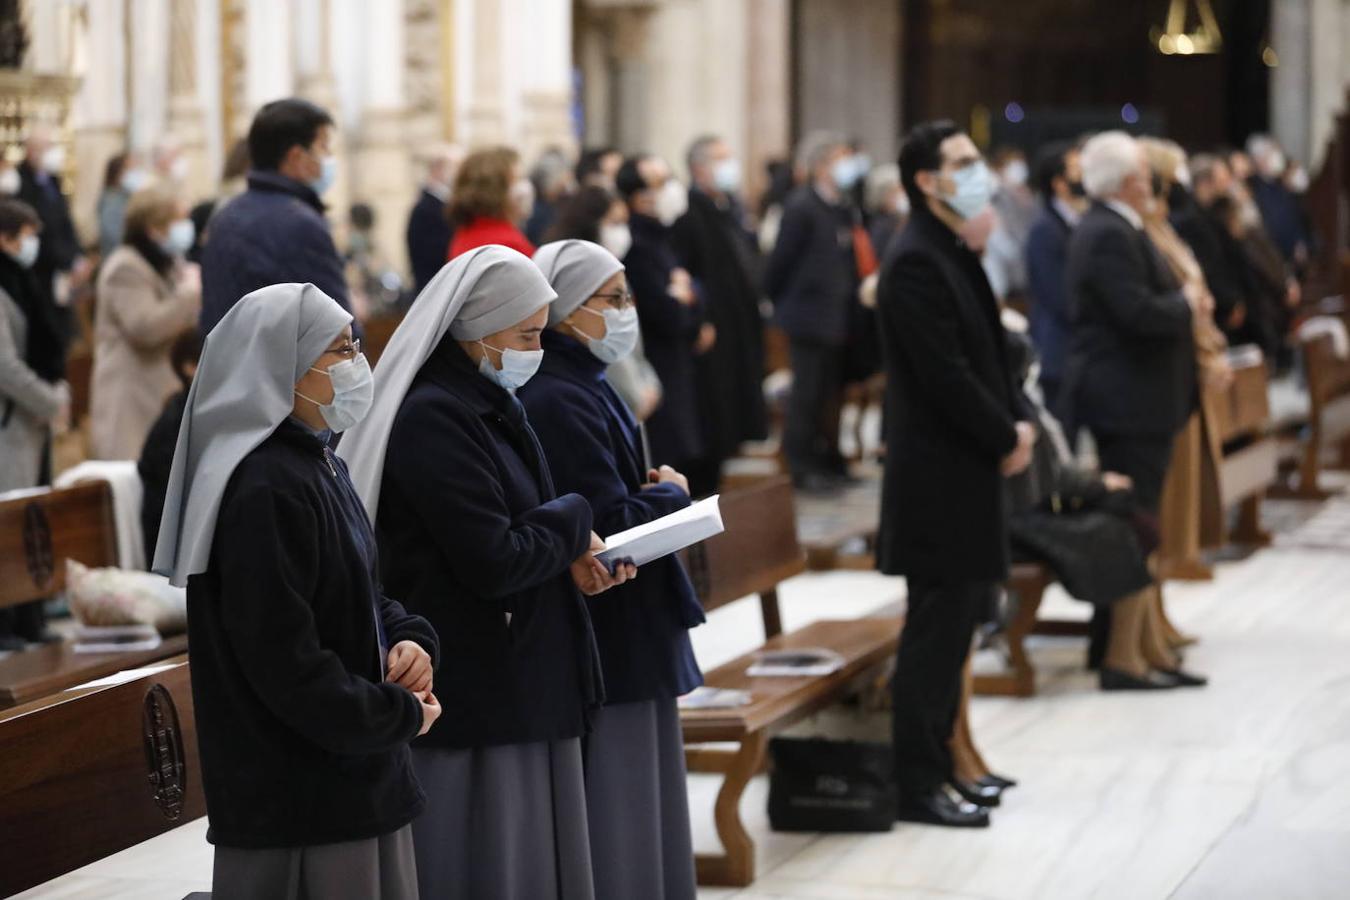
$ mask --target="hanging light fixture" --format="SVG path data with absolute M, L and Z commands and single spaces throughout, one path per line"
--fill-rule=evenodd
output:
M 1166 21 L 1163 27 L 1155 26 L 1150 32 L 1150 41 L 1163 55 L 1183 55 L 1183 56 L 1218 53 L 1222 47 L 1222 36 L 1210 0 L 1194 0 L 1195 12 L 1195 26 L 1193 30 L 1187 31 L 1188 14 L 1191 3 L 1187 0 L 1170 0 Z

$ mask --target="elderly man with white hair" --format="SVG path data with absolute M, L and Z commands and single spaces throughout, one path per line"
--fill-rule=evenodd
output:
M 1285 184 L 1284 178 L 1289 162 L 1278 142 L 1268 134 L 1251 135 L 1247 142 L 1247 151 L 1252 160 L 1254 171 L 1248 179 L 1247 184 L 1266 228 L 1279 247 L 1287 262 L 1302 265 L 1307 259 L 1308 237 L 1299 198 Z
M 419 154 L 425 169 L 425 175 L 418 198 L 411 211 L 406 232 L 406 241 L 410 263 L 413 270 L 416 292 L 420 293 L 444 265 L 453 232 L 446 213 L 454 178 L 466 152 L 460 147 L 452 144 L 435 144 Z
M 1196 399 L 1192 321 L 1193 310 L 1202 298 L 1193 285 L 1180 286 L 1144 230 L 1144 216 L 1155 204 L 1149 168 L 1141 146 L 1133 137 L 1118 131 L 1099 134 L 1085 144 L 1081 156 L 1084 187 L 1094 203 L 1072 234 L 1068 248 L 1067 281 L 1074 326 L 1065 391 L 1074 422 L 1087 427 L 1094 436 L 1102 469 L 1130 476 L 1139 505 L 1156 516 L 1175 434 L 1187 421 Z M 1114 672 L 1114 689 L 1146 689 L 1173 686 Z

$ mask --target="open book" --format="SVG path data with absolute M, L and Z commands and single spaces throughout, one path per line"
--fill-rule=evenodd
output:
M 723 532 L 724 528 L 718 504 L 718 495 L 713 495 L 682 510 L 605 538 L 606 549 L 596 556 L 612 572 L 619 562 L 630 562 L 639 567 Z

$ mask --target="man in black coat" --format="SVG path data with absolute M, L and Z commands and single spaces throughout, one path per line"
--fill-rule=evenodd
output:
M 409 218 L 406 231 L 406 241 L 410 264 L 414 275 L 415 293 L 419 293 L 440 270 L 446 261 L 453 231 L 447 216 L 447 207 L 455 174 L 463 154 L 459 147 L 445 146 L 436 149 L 427 161 L 427 174 Z
M 783 447 L 796 486 L 811 490 L 835 488 L 847 469 L 838 450 L 839 423 L 845 347 L 860 284 L 853 242 L 855 212 L 848 191 L 855 176 L 848 144 L 842 136 L 827 132 L 809 133 L 798 150 L 798 166 L 807 173 L 807 181 L 787 196 L 778 238 L 768 260 L 764 280 L 765 293 L 774 301 L 774 321 L 788 336 L 793 379 L 784 428 Z
M 1140 146 L 1124 132 L 1109 132 L 1094 137 L 1084 147 L 1082 158 L 1085 186 L 1094 203 L 1070 239 L 1067 274 L 1074 329 L 1066 389 L 1076 422 L 1091 429 L 1102 470 L 1123 473 L 1132 479 L 1137 500 L 1146 511 L 1157 513 L 1176 431 L 1188 420 L 1196 399 L 1192 318 L 1194 305 L 1200 302 L 1200 291 L 1192 286 L 1179 287 L 1167 264 L 1143 230 L 1143 215 L 1153 202 L 1151 174 Z
M 893 691 L 896 770 L 901 820 L 956 826 L 985 826 L 999 786 L 956 783 L 948 744 L 959 705 L 962 675 L 975 627 L 1010 562 L 1002 479 L 1027 467 L 1036 435 L 1025 402 L 1011 380 L 998 307 L 978 257 L 958 235 L 961 224 L 988 207 L 994 181 L 972 140 L 949 121 L 921 124 L 907 137 L 899 159 L 902 181 L 914 209 L 909 223 L 891 245 L 878 285 L 878 318 L 888 384 L 885 427 L 888 447 L 877 552 L 880 571 L 908 578 L 908 609 L 900 640 Z
M 704 136 L 692 143 L 687 158 L 691 180 L 688 211 L 675 224 L 672 235 L 676 252 L 698 286 L 709 322 L 715 327 L 717 339 L 709 351 L 696 358 L 697 395 L 703 416 L 706 455 L 698 466 L 684 471 L 695 497 L 716 491 L 723 462 L 737 453 L 742 442 L 763 439 L 768 431 L 762 383 L 764 378 L 763 321 L 759 306 L 759 263 L 754 236 L 744 227 L 744 212 L 737 194 L 740 187 L 740 166 L 726 142 L 717 136 Z
M 74 295 L 87 281 L 92 271 L 92 263 L 82 252 L 67 201 L 61 186 L 62 171 L 65 166 L 65 149 L 53 142 L 48 132 L 39 127 L 27 138 L 25 159 L 17 166 L 21 181 L 18 198 L 31 206 L 38 214 L 43 226 L 38 257 L 31 270 L 37 282 L 43 306 L 60 329 L 63 340 L 68 343 L 73 336 L 75 324 L 71 303 Z

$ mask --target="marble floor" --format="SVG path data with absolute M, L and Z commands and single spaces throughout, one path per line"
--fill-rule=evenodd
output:
M 704 889 L 699 900 L 914 898 L 918 900 L 1047 900 L 1069 898 L 1288 900 L 1350 897 L 1350 551 L 1279 545 L 1242 560 L 1222 562 L 1212 583 L 1168 585 L 1169 607 L 1181 627 L 1203 636 L 1186 663 L 1214 680 L 1203 690 L 1147 695 L 1102 695 L 1081 668 L 1082 642 L 1041 638 L 1031 650 L 1041 674 L 1040 694 L 1030 700 L 977 698 L 972 712 L 977 739 L 992 765 L 1021 779 L 988 831 L 960 832 L 901 824 L 888 833 L 862 836 L 773 834 L 767 826 L 763 777 L 750 786 L 741 809 L 759 847 L 759 879 L 745 890 Z M 124 898 L 174 900 L 209 886 L 211 855 L 202 822 L 196 822 L 26 893 L 23 898 Z M 785 626 L 794 629 L 816 618 L 864 615 L 903 601 L 903 582 L 870 573 L 838 572 L 800 576 L 781 590 Z M 762 638 L 756 603 L 743 601 L 718 611 L 694 637 L 700 661 L 711 667 L 758 644 Z M 709 775 L 690 777 L 696 848 L 715 850 L 711 810 L 716 783 Z M 1314 510 L 1271 502 L 1271 520 L 1292 528 Z M 1047 601 L 1052 613 L 1083 614 L 1084 608 L 1056 592 Z

